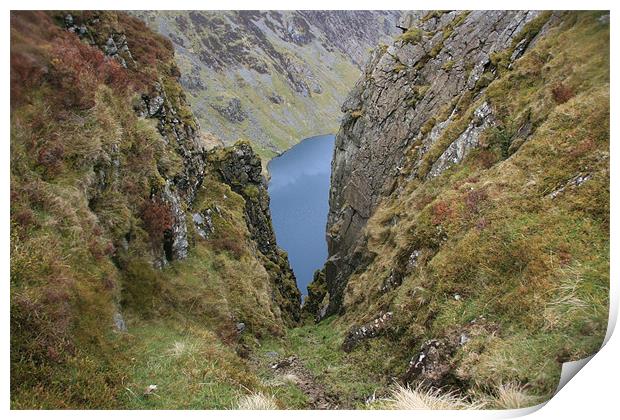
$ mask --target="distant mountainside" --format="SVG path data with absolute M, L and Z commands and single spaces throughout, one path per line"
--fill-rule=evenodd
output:
M 402 12 L 396 11 L 136 11 L 131 13 L 143 20 L 153 29 L 172 40 L 182 75 L 181 82 L 203 131 L 212 133 L 220 138 L 228 145 L 241 138 L 250 139 L 261 156 L 269 158 L 289 148 L 303 138 L 328 132 L 335 132 L 340 122 L 340 105 L 358 78 L 371 49 L 381 43 L 391 43 L 394 35 L 400 32 L 396 26 Z

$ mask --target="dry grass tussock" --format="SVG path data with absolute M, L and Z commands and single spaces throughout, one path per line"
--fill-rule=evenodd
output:
M 236 408 L 240 410 L 274 410 L 278 409 L 274 397 L 270 395 L 266 395 L 262 393 L 258 392 L 247 395 L 242 396 L 239 400 Z
M 518 384 L 510 383 L 498 386 L 497 394 L 491 403 L 493 408 L 504 409 L 516 409 L 528 407 L 535 405 L 537 402 L 533 396 L 527 394 L 523 386 Z
M 386 399 L 377 407 L 393 410 L 468 410 L 491 409 L 519 409 L 533 406 L 541 402 L 539 399 L 527 393 L 523 385 L 511 382 L 498 386 L 493 395 L 476 394 L 471 398 L 466 398 L 454 392 L 445 392 L 440 389 L 434 389 L 428 388 L 423 385 L 418 385 L 414 388 L 398 385 L 392 392 L 391 398 Z
M 481 402 L 471 402 L 453 392 L 444 393 L 440 390 L 426 388 L 420 384 L 414 388 L 405 387 L 398 385 L 393 392 L 392 398 L 386 400 L 387 403 L 385 408 L 395 410 L 472 410 L 484 408 L 485 404 Z

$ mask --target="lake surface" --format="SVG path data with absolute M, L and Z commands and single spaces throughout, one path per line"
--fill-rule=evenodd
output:
M 324 135 L 305 139 L 282 155 L 271 160 L 268 166 L 271 179 L 269 183 L 270 207 L 275 232 L 278 245 L 288 253 L 290 263 L 297 279 L 297 284 L 303 295 L 307 295 L 307 286 L 311 281 L 315 270 L 322 268 L 327 258 L 327 245 L 325 239 L 330 181 L 331 163 L 335 139 L 334 135 Z

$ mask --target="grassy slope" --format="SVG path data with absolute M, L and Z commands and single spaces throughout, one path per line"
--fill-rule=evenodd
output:
M 243 199 L 209 173 L 191 208 L 196 211 L 212 208 L 215 233 L 206 241 L 190 230 L 191 251 L 187 259 L 170 263 L 162 271 L 153 269 L 152 262 L 161 247 L 161 218 L 154 223 L 145 212 L 152 202 L 149 196 L 179 169 L 180 157 L 172 147 L 167 147 L 152 120 L 138 119 L 131 104 L 155 80 L 162 81 L 169 99 L 183 107 L 169 42 L 149 31 L 143 24 L 120 13 L 101 13 L 97 36 L 107 37 L 106 31 L 124 31 L 139 70 L 124 69 L 55 24 L 50 14 L 20 12 L 12 14 L 11 33 L 11 404 L 13 408 L 230 408 L 241 394 L 265 388 L 235 351 L 258 337 L 284 333 L 279 308 L 272 301 L 272 284 L 246 229 Z M 100 170 L 116 160 L 118 173 L 101 192 L 96 184 Z M 129 329 L 127 333 L 114 332 L 113 314 L 121 310 Z M 157 395 L 143 396 L 144 389 L 151 384 L 158 385 Z M 246 323 L 246 332 L 240 336 L 234 324 L 238 321 Z M 191 117 L 191 110 L 178 108 L 178 115 Z
M 466 116 L 486 98 L 497 112 L 498 128 L 486 131 L 482 146 L 464 161 L 433 180 L 401 179 L 402 191 L 382 203 L 368 224 L 369 249 L 377 256 L 366 272 L 351 277 L 346 292 L 347 315 L 338 323 L 348 325 L 371 319 L 382 310 L 394 310 L 394 319 L 389 338 L 378 340 L 390 343 L 394 363 L 386 362 L 385 369 L 392 374 L 400 375 L 423 341 L 449 335 L 482 315 L 488 328 L 473 333 L 470 341 L 451 358 L 455 379 L 475 392 L 492 392 L 495 387 L 509 382 L 524 384 L 528 393 L 544 398 L 554 391 L 560 374 L 560 362 L 582 358 L 598 350 L 606 331 L 609 278 L 609 26 L 598 22 L 596 13 L 568 14 L 559 28 L 554 29 L 509 70 L 500 68 L 500 77 L 490 85 L 485 95 L 460 114 Z M 392 269 L 408 257 L 414 248 L 421 251 L 418 267 L 406 277 L 399 288 L 383 295 L 378 291 Z M 514 138 L 516 130 L 529 118 L 534 130 L 530 138 L 512 155 L 505 139 Z M 579 187 L 569 186 L 553 200 L 549 195 L 579 174 L 592 176 Z

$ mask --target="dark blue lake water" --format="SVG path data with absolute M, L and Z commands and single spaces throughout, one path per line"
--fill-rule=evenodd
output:
M 331 162 L 335 138 L 332 134 L 305 139 L 282 155 L 271 160 L 268 166 L 270 175 L 269 190 L 272 219 L 278 245 L 288 253 L 291 266 L 297 279 L 297 284 L 303 295 L 307 295 L 307 286 L 311 281 L 315 270 L 323 267 L 327 257 L 327 247 L 325 238 L 330 180 Z

